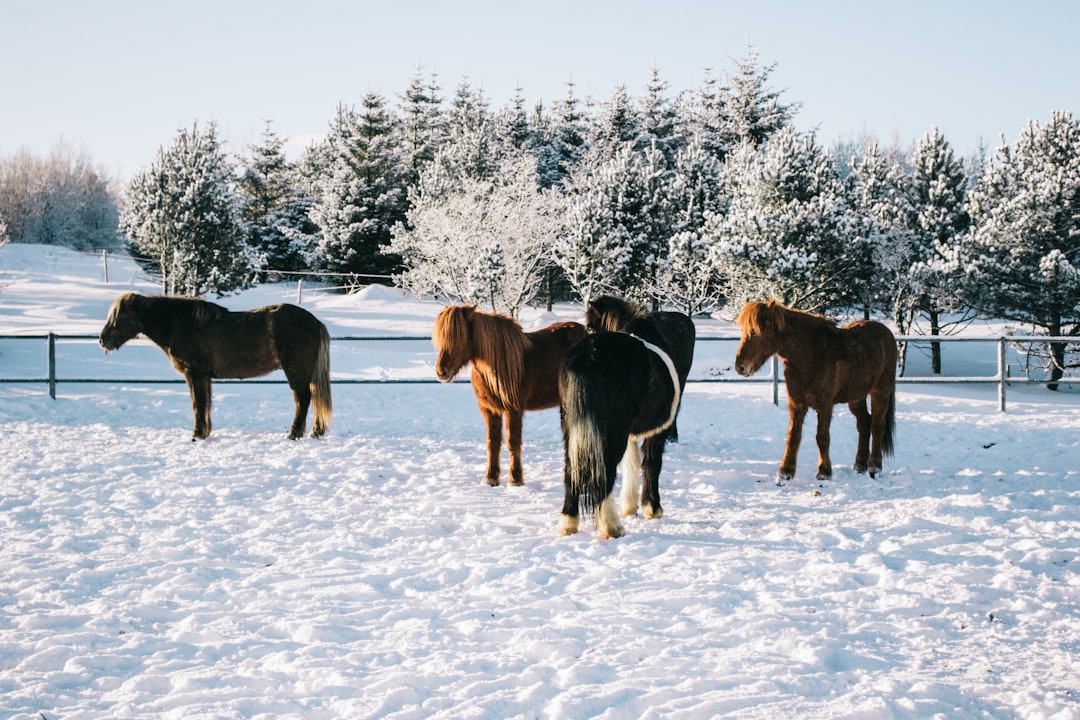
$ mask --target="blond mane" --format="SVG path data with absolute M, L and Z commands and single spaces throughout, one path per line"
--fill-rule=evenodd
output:
M 451 306 L 444 309 L 437 317 L 433 332 L 433 340 L 437 347 L 449 349 L 454 355 L 471 346 L 469 357 L 483 381 L 507 408 L 522 409 L 520 392 L 524 371 L 525 357 L 532 344 L 517 322 L 507 316 L 480 311 L 474 306 Z
M 768 301 L 750 301 L 742 309 L 736 319 L 736 323 L 744 334 L 782 334 L 791 321 L 827 326 L 836 328 L 836 321 L 821 315 L 787 307 L 777 299 L 772 299 Z

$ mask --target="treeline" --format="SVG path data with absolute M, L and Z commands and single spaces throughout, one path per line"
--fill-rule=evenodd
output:
M 512 100 L 496 109 L 464 78 L 447 98 L 436 79 L 418 71 L 394 105 L 379 93 L 367 93 L 356 106 L 339 106 L 324 138 L 291 163 L 269 122 L 260 142 L 235 159 L 224 152 L 213 123 L 183 129 L 123 191 L 117 227 L 136 253 L 151 258 L 169 291 L 194 294 L 231 292 L 276 271 L 316 271 L 393 281 L 409 290 L 516 314 L 525 303 L 612 293 L 693 313 L 737 310 L 747 298 L 777 297 L 802 309 L 843 310 L 888 317 L 899 331 L 946 332 L 950 323 L 983 314 L 1019 322 L 1052 335 L 1080 334 L 1080 128 L 1068 111 L 1029 123 L 1014 143 L 961 159 L 934 127 L 912 147 L 883 147 L 870 139 L 825 148 L 813 133 L 799 133 L 792 123 L 797 106 L 768 84 L 772 70 L 751 51 L 723 74 L 707 73 L 696 89 L 673 92 L 655 69 L 638 98 L 619 86 L 604 100 L 580 99 L 571 83 L 561 101 L 528 106 L 520 90 Z M 1058 342 L 1049 361 L 1057 378 L 1065 367 L 1066 346 Z M 0 220 L 25 228 L 0 199 Z

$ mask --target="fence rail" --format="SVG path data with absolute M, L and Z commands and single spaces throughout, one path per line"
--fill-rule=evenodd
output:
M 1004 412 L 1006 408 L 1006 387 L 1012 384 L 1080 384 L 1080 378 L 1065 377 L 1054 381 L 1010 376 L 1006 360 L 1008 345 L 1012 343 L 1076 343 L 1076 337 L 1001 336 L 993 337 L 917 336 L 897 336 L 897 341 L 922 344 L 938 343 L 993 343 L 997 345 L 997 372 L 993 375 L 961 376 L 905 376 L 897 378 L 898 384 L 996 384 L 998 388 L 999 410 Z M 46 375 L 36 377 L 5 377 L 0 374 L 0 384 L 46 384 L 50 398 L 56 399 L 57 384 L 183 384 L 184 379 L 66 377 L 58 373 L 56 350 L 59 341 L 97 341 L 97 335 L 47 333 L 43 334 L 0 335 L 0 340 L 46 341 Z M 779 386 L 783 381 L 776 356 L 771 359 L 769 375 L 748 377 L 739 376 L 691 377 L 689 383 L 771 383 L 773 404 L 779 404 Z M 430 342 L 431 336 L 394 336 L 350 335 L 331 337 L 333 343 Z M 436 378 L 339 378 L 331 378 L 334 385 L 387 384 L 435 384 L 439 382 Z M 215 382 L 233 384 L 281 384 L 285 379 L 257 379 L 235 380 L 222 379 Z M 698 343 L 738 343 L 739 337 L 724 337 L 704 336 L 698 338 Z

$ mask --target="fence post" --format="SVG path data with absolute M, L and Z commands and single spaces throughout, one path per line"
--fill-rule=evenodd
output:
M 56 336 L 53 332 L 49 332 L 47 341 L 48 345 L 48 386 L 50 398 L 56 400 L 56 370 L 55 347 L 55 340 Z
M 1004 337 L 999 337 L 998 344 L 998 366 L 999 388 L 999 412 L 1006 412 L 1006 372 L 1007 368 L 1006 357 L 1006 341 Z
M 296 302 L 298 304 L 302 304 L 302 296 L 303 278 L 301 277 L 298 281 L 297 287 Z
M 107 255 L 107 249 L 102 249 L 102 256 L 104 272 L 104 282 L 106 285 L 109 284 L 109 277 Z
M 778 365 L 779 365 L 777 356 L 773 355 L 771 359 L 772 367 L 772 397 L 774 406 L 779 406 L 778 397 L 779 378 L 778 373 L 779 370 Z

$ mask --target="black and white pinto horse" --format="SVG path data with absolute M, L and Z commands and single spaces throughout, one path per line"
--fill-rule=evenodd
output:
M 634 303 L 606 295 L 589 303 L 585 322 L 591 334 L 569 350 L 560 371 L 561 426 L 564 438 L 564 498 L 560 531 L 564 536 L 579 531 L 579 509 L 594 513 L 599 536 L 609 538 L 622 537 L 624 530 L 612 498 L 617 472 L 621 466 L 623 481 L 621 504 L 624 517 L 636 514 L 639 501 L 646 518 L 662 517 L 658 483 L 665 443 L 676 436 L 676 418 L 692 361 L 696 332 L 689 316 L 673 312 L 646 312 Z M 640 497 L 637 479 L 642 476 Z

